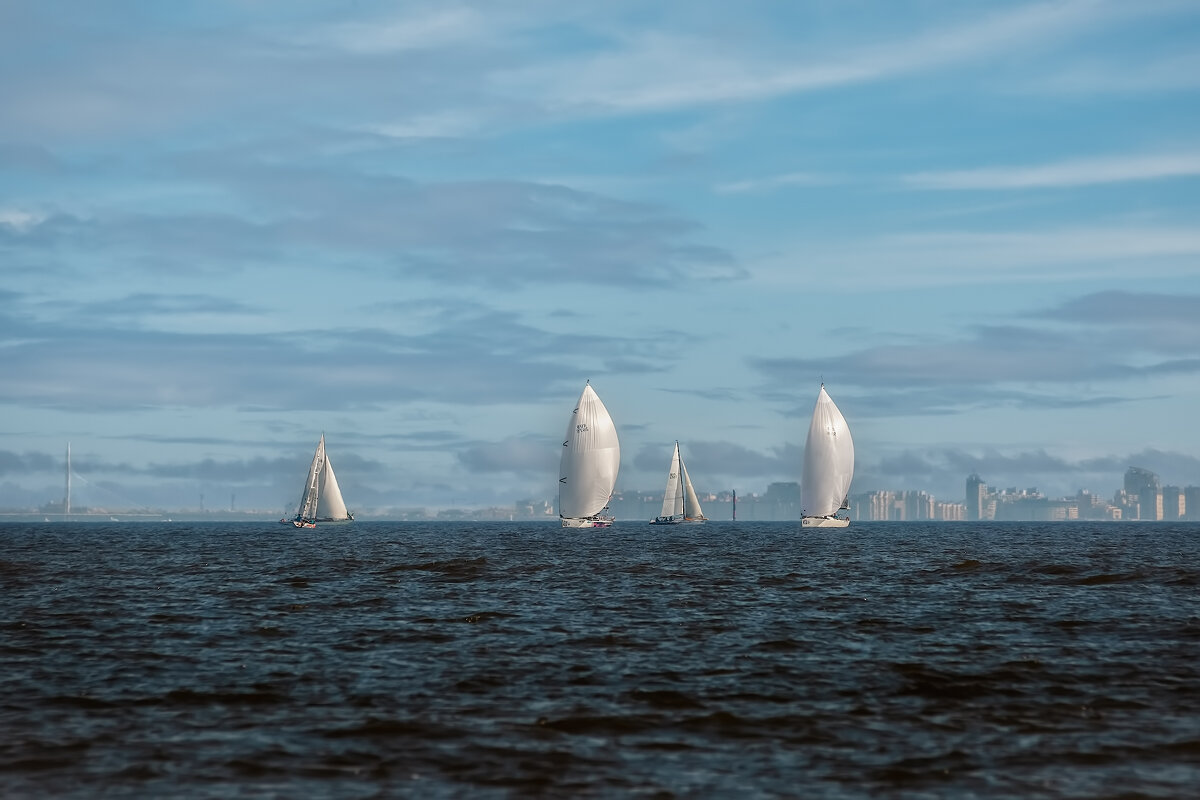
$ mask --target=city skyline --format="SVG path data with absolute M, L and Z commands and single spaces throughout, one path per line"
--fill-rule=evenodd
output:
M 615 418 L 623 453 L 618 491 L 655 487 L 677 439 L 699 486 L 754 487 L 799 480 L 808 418 L 822 381 L 847 419 L 857 447 L 853 492 L 895 488 L 957 498 L 968 473 L 1058 496 L 1113 484 L 1134 463 L 1180 485 L 1200 484 L 1200 357 L 1200 146 L 1195 6 L 1163 0 L 993 4 L 901 2 L 862 9 L 811 2 L 610 4 L 367 2 L 341 8 L 275 3 L 7 5 L 0 14 L 5 102 L 0 107 L 0 505 L 39 505 L 60 495 L 62 453 L 71 441 L 81 476 L 143 505 L 184 508 L 203 494 L 275 509 L 293 502 L 322 431 L 351 506 L 485 506 L 554 495 L 561 432 L 587 379 Z
M 890 512 L 873 508 L 880 502 L 912 505 L 915 501 L 928 504 L 928 511 L 901 513 L 900 519 L 923 519 L 974 520 L 996 517 L 996 503 L 1002 506 L 1025 502 L 1060 504 L 1085 499 L 1112 508 L 1124 508 L 1128 519 L 1146 519 L 1141 510 L 1128 508 L 1132 504 L 1149 502 L 1140 494 L 1151 486 L 1157 493 L 1156 519 L 1194 519 L 1200 516 L 1200 486 L 1171 485 L 1153 471 L 1130 465 L 1123 474 L 1123 486 L 1108 495 L 1085 486 L 1068 495 L 1048 496 L 1034 486 L 990 486 L 977 473 L 966 476 L 964 497 L 938 496 L 924 489 L 873 488 L 850 493 L 850 517 L 861 519 L 892 519 Z M 0 501 L 0 514 L 52 514 L 60 516 L 124 514 L 203 513 L 290 514 L 294 509 L 285 503 L 281 508 L 252 504 L 238 506 L 236 486 L 228 488 L 229 507 L 222 507 L 220 495 L 207 494 L 199 492 L 197 505 L 168 507 L 129 500 L 121 489 L 88 480 L 74 471 L 68 446 L 62 479 L 64 494 L 41 503 L 9 504 Z M 380 506 L 359 506 L 349 509 L 363 517 L 387 518 L 395 512 L 433 514 L 445 511 L 502 512 L 529 506 L 532 517 L 553 513 L 554 497 L 530 497 L 514 498 L 510 504 L 467 504 L 430 508 L 400 501 Z M 782 503 L 787 508 L 801 509 L 800 481 L 776 481 L 763 488 L 710 488 L 697 492 L 704 503 L 736 506 L 737 497 L 751 508 Z M 623 519 L 640 518 L 641 514 L 630 517 L 629 508 L 656 509 L 663 496 L 657 489 L 629 488 L 614 491 L 611 506 L 624 514 Z M 107 502 L 86 501 L 81 503 L 72 488 L 83 482 L 85 497 L 107 497 Z M 1186 514 L 1183 505 L 1178 505 L 1179 514 L 1162 506 L 1167 495 L 1177 506 L 1187 494 Z M 993 505 L 990 517 L 983 514 L 980 504 L 986 495 Z M 1101 511 L 1094 518 L 1106 518 Z

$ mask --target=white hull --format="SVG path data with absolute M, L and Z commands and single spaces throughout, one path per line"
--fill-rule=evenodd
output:
M 560 517 L 562 528 L 604 528 L 611 527 L 614 521 L 614 518 L 598 517 L 572 518 Z
M 850 520 L 845 518 L 833 517 L 812 517 L 804 516 L 801 521 L 802 527 L 817 527 L 840 528 L 848 527 Z

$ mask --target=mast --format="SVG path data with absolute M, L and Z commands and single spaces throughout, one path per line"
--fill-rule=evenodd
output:
M 64 514 L 68 516 L 71 512 L 71 450 L 70 443 L 68 441 L 66 459 L 66 478 L 64 504 Z
M 686 502 L 687 494 L 684 476 L 686 475 L 682 454 L 679 452 L 679 483 L 682 494 L 681 510 L 683 520 L 687 520 Z M 676 449 L 678 452 L 679 446 L 678 441 L 676 441 Z

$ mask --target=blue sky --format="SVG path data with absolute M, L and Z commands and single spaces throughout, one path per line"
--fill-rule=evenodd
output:
M 561 434 L 588 378 L 615 417 L 624 451 L 618 488 L 658 490 L 677 438 L 699 491 L 763 491 L 770 481 L 798 481 L 808 420 L 822 378 L 850 424 L 858 448 L 854 491 L 918 488 L 961 501 L 966 474 L 1059 496 L 1085 488 L 1111 497 L 1128 465 L 1147 466 L 1173 485 L 1200 483 L 1200 6 L 1192 2 L 507 2 L 0 2 L 0 507 L 61 498 L 63 450 L 72 442 L 78 503 L 225 506 L 279 510 L 295 505 L 306 465 L 322 431 L 351 508 L 508 504 L 518 497 L 554 498 Z

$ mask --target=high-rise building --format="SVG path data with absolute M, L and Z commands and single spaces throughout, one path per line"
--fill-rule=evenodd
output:
M 1130 501 L 1136 502 L 1137 506 L 1136 518 L 1142 520 L 1163 520 L 1163 498 L 1161 485 L 1158 475 L 1144 468 L 1130 466 L 1125 474 L 1124 479 L 1124 490 Z
M 1184 514 L 1184 518 L 1188 520 L 1200 520 L 1200 487 L 1194 486 L 1189 486 L 1184 488 L 1184 501 L 1185 505 Z
M 1177 486 L 1163 486 L 1162 491 L 1162 505 L 1163 509 L 1162 520 L 1180 520 L 1186 518 L 1186 501 L 1184 490 Z
M 966 480 L 966 519 L 976 521 L 988 518 L 986 514 L 987 502 L 987 487 L 978 474 L 973 473 Z

